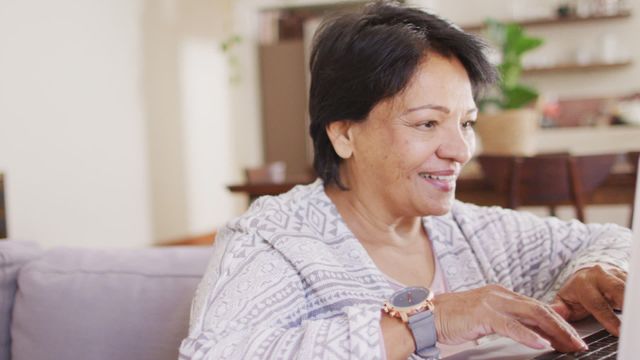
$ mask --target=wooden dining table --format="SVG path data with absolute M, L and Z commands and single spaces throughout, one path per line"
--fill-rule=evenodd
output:
M 577 127 L 541 129 L 536 136 L 536 154 L 565 152 L 574 155 L 611 154 L 620 154 L 620 161 L 613 168 L 609 176 L 586 201 L 586 205 L 621 204 L 632 204 L 635 185 L 635 170 L 627 158 L 627 153 L 640 151 L 640 126 L 611 126 L 607 127 Z M 497 193 L 492 186 L 484 176 L 477 161 L 473 160 L 465 166 L 457 182 L 456 198 L 462 201 L 483 205 L 493 205 L 506 206 L 506 195 Z M 244 183 L 232 184 L 227 187 L 231 192 L 244 194 L 248 195 L 250 202 L 263 195 L 276 195 L 286 192 L 296 185 L 310 183 L 315 179 L 309 177 L 301 177 L 286 180 L 280 183 Z
M 635 174 L 631 166 L 623 165 L 615 166 L 608 178 L 596 190 L 590 197 L 586 199 L 588 205 L 619 204 L 632 205 L 635 186 Z M 471 169 L 462 173 L 456 184 L 456 198 L 462 201 L 485 206 L 497 205 L 506 207 L 506 197 L 502 194 L 497 193 L 492 186 L 482 175 L 477 164 L 472 163 L 468 165 Z M 250 202 L 261 196 L 268 195 L 276 195 L 286 192 L 297 185 L 311 183 L 316 179 L 300 177 L 302 178 L 291 179 L 278 183 L 248 183 L 232 184 L 227 187 L 229 191 L 248 195 Z

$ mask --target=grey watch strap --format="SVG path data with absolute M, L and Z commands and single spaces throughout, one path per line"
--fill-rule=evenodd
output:
M 436 345 L 437 336 L 433 312 L 428 310 L 410 316 L 408 324 L 412 332 L 416 346 L 416 351 L 415 353 L 421 357 L 428 359 L 439 359 L 439 351 Z

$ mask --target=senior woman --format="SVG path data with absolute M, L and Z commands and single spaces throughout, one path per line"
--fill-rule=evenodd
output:
M 475 146 L 474 125 L 478 111 L 473 98 L 477 91 L 494 80 L 495 71 L 483 55 L 483 43 L 440 18 L 418 10 L 379 2 L 356 14 L 346 14 L 323 23 L 316 36 L 311 57 L 310 118 L 315 152 L 314 167 L 320 178 L 308 186 L 299 186 L 283 195 L 258 199 L 245 214 L 230 222 L 218 235 L 210 264 L 193 302 L 189 334 L 180 347 L 181 359 L 296 359 L 396 359 L 438 357 L 438 344 L 458 344 L 497 332 L 536 349 L 549 344 L 562 351 L 579 351 L 587 347 L 567 322 L 592 314 L 613 334 L 619 333 L 619 322 L 612 309 L 621 309 L 631 232 L 616 226 L 568 222 L 495 207 L 484 208 L 454 200 L 456 181 L 462 167 L 470 160 Z

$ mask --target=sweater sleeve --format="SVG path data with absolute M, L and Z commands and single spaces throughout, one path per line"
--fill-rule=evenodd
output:
M 585 224 L 576 220 L 564 221 L 554 217 L 542 218 L 526 212 L 494 207 L 481 207 L 465 204 L 461 208 L 458 219 L 465 235 L 474 250 L 488 283 L 501 284 L 518 292 L 545 301 L 551 301 L 568 278 L 579 269 L 597 264 L 609 264 L 627 270 L 631 244 L 631 233 L 629 229 L 612 224 Z
M 180 359 L 363 359 L 381 359 L 380 309 L 371 305 L 350 303 L 337 305 L 330 311 L 319 314 L 309 313 L 307 301 L 313 297 L 299 274 L 283 255 L 256 236 L 226 232 L 219 235 L 214 248 L 214 254 L 193 302 L 189 334 L 183 341 L 180 348 Z

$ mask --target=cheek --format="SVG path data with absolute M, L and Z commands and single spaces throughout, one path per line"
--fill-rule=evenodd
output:
M 407 179 L 412 178 L 417 171 L 424 168 L 426 164 L 433 160 L 436 154 L 438 143 L 432 140 L 423 140 L 419 141 L 403 141 L 403 147 L 396 153 L 398 157 L 397 159 L 400 168 L 404 170 L 402 175 Z
M 469 133 L 466 137 L 467 142 L 471 156 L 472 156 L 475 154 L 476 150 L 476 145 L 477 147 L 476 140 L 476 136 L 475 131 L 469 131 Z
M 404 138 L 391 139 L 386 143 L 381 142 L 377 144 L 370 154 L 378 166 L 378 172 L 379 180 L 393 183 L 411 178 L 410 168 L 415 167 L 415 161 L 410 154 L 414 154 L 417 150 L 415 144 L 408 139 Z

